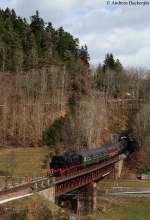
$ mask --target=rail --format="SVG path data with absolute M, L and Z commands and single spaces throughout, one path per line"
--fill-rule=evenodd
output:
M 1 188 L 0 191 L 0 196 L 2 195 L 9 194 L 11 193 L 20 191 L 25 189 L 29 189 L 33 191 L 41 191 L 47 188 L 49 188 L 55 186 L 55 187 L 66 182 L 70 181 L 70 182 L 74 179 L 78 177 L 82 178 L 82 176 L 87 175 L 95 171 L 106 168 L 111 165 L 122 159 L 124 159 L 127 157 L 123 154 L 121 155 L 119 155 L 107 161 L 91 166 L 85 168 L 85 169 L 72 173 L 72 174 L 61 177 L 55 177 L 57 178 L 51 177 L 52 178 L 46 177 L 38 177 L 30 178 L 26 179 L 29 181 L 16 185 L 18 184 L 14 184 L 11 186 L 7 185 L 7 187 Z M 5 177 L 0 177 L 3 178 Z

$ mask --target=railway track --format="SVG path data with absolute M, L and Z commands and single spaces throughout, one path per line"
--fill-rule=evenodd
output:
M 85 174 L 89 174 L 97 170 L 104 169 L 122 159 L 125 159 L 126 155 L 122 154 L 123 155 L 119 155 L 107 161 L 105 161 L 102 163 L 91 166 L 81 170 L 76 171 L 71 174 L 61 177 L 55 177 L 57 178 L 49 177 L 40 177 L 33 180 L 31 180 L 25 183 L 20 184 L 13 186 L 8 186 L 4 188 L 1 188 L 0 193 L 0 202 L 3 200 L 18 196 L 24 196 L 28 194 L 32 194 L 32 193 L 41 191 L 49 188 L 55 186 L 57 187 L 60 184 L 71 181 L 76 178 L 84 176 Z

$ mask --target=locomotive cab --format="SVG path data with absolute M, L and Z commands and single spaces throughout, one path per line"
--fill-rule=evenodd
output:
M 62 169 L 66 167 L 66 164 L 63 156 L 53 156 L 52 160 L 50 164 L 50 171 L 51 175 L 55 176 L 59 176 L 62 174 L 60 173 L 61 169 Z
M 60 168 L 65 167 L 65 161 L 63 157 L 64 156 L 55 156 L 52 158 L 52 162 L 50 164 L 50 168 Z
M 81 165 L 82 157 L 79 155 L 75 153 L 66 153 L 63 155 L 55 156 L 54 155 L 50 164 L 50 175 L 55 176 L 60 176 L 68 174 L 79 169 L 81 169 Z

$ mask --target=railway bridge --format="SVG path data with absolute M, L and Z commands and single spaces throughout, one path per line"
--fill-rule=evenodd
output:
M 29 196 L 36 192 L 43 195 L 48 199 L 53 202 L 58 202 L 60 198 L 74 191 L 74 193 L 79 195 L 77 204 L 82 202 L 83 210 L 87 211 L 92 212 L 96 209 L 96 182 L 113 172 L 116 178 L 120 177 L 122 167 L 124 159 L 128 156 L 125 154 L 121 154 L 101 163 L 88 167 L 79 171 L 74 172 L 71 174 L 61 177 L 43 177 L 36 179 L 31 180 L 31 179 L 24 183 L 7 187 L 6 187 L 0 191 L 0 204 L 2 204 L 17 198 L 20 198 L 25 196 Z M 85 196 L 84 197 L 84 201 L 80 196 L 84 191 Z M 79 194 L 76 191 L 80 192 Z

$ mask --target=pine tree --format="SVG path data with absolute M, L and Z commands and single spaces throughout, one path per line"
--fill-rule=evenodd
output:
M 112 53 L 109 54 L 108 52 L 105 57 L 103 68 L 103 71 L 106 72 L 108 70 L 114 70 L 115 68 L 115 61 Z
M 119 59 L 117 59 L 115 63 L 115 69 L 117 73 L 118 71 L 118 73 L 122 71 L 123 71 L 123 67 L 122 64 L 121 64 Z
M 85 43 L 85 45 L 81 47 L 80 52 L 80 58 L 83 60 L 86 65 L 89 65 L 89 59 L 90 59 L 87 46 Z
M 54 29 L 51 22 L 48 22 L 46 27 L 43 19 L 39 16 L 39 12 L 36 11 L 35 15 L 31 16 L 31 21 L 30 25 L 25 18 L 18 17 L 13 8 L 11 11 L 8 7 L 6 10 L 0 10 L 0 69 L 3 71 L 11 70 L 15 71 L 21 68 L 25 69 L 36 68 L 40 68 L 54 64 L 59 64 L 65 63 L 68 68 L 71 68 L 75 60 L 83 62 L 87 67 L 89 64 L 89 56 L 88 51 L 86 45 L 80 48 L 79 47 L 79 40 L 75 38 L 68 32 L 64 31 L 63 27 L 61 27 L 57 30 Z

